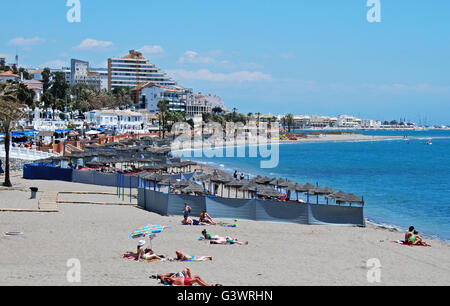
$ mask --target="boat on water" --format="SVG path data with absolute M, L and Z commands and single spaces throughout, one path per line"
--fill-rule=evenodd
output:
M 427 143 L 427 145 L 432 145 L 432 141 L 430 139 Z

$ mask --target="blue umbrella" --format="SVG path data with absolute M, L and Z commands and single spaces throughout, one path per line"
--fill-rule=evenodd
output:
M 134 239 L 138 238 L 142 238 L 148 236 L 150 240 L 150 244 L 152 239 L 156 236 L 156 234 L 160 233 L 166 229 L 167 229 L 171 228 L 166 226 L 160 225 L 148 225 L 137 229 L 132 233 L 131 233 L 130 237 Z

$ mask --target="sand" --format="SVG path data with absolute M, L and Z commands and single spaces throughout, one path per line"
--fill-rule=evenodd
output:
M 22 213 L 0 212 L 0 285 L 74 285 L 66 280 L 67 261 L 72 258 L 79 259 L 81 264 L 81 282 L 75 285 L 101 285 L 158 286 L 157 281 L 149 278 L 153 274 L 181 271 L 186 266 L 209 282 L 240 286 L 317 285 L 450 285 L 450 246 L 444 242 L 428 240 L 432 247 L 407 247 L 389 242 L 403 237 L 402 233 L 372 226 L 366 228 L 317 226 L 247 221 L 238 220 L 238 228 L 226 228 L 218 226 L 207 226 L 208 231 L 214 235 L 228 235 L 251 243 L 247 246 L 220 246 L 197 240 L 203 227 L 188 227 L 180 225 L 181 217 L 166 217 L 145 211 L 133 206 L 110 206 L 59 204 L 60 211 L 56 213 Z M 181 263 L 167 262 L 145 263 L 120 258 L 123 252 L 135 250 L 137 241 L 127 237 L 133 230 L 146 224 L 163 224 L 172 227 L 153 240 L 153 249 L 159 254 L 174 256 L 176 249 L 199 256 L 208 255 L 213 256 L 213 261 L 197 263 Z M 39 187 L 39 191 L 84 191 L 115 192 L 115 188 L 51 181 L 29 181 L 14 177 L 12 181 L 16 188 Z M 367 280 L 367 261 L 372 258 L 379 258 L 381 265 L 381 283 L 370 284 Z M 11 199 L 10 203 L 25 203 L 29 195 L 17 190 L 0 190 L 0 204 L 5 207 L 5 199 Z M 20 231 L 25 234 L 21 237 L 6 237 L 2 234 L 8 231 Z M 82 200 L 89 200 L 89 196 L 82 196 Z M 94 200 L 101 200 L 101 196 L 96 195 Z M 109 201 L 116 201 L 110 196 L 106 196 Z M 234 220 L 218 220 L 230 223 Z M 66 199 L 74 197 L 65 195 Z

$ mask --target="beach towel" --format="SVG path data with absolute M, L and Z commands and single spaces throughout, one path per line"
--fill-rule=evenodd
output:
M 404 243 L 404 241 L 400 240 L 393 240 L 390 242 L 406 246 L 419 246 L 430 247 L 432 246 L 424 242 L 421 243 L 423 244 L 416 244 L 416 245 Z

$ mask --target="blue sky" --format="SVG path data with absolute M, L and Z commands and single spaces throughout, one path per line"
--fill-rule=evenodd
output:
M 17 49 L 22 66 L 35 67 L 68 65 L 72 57 L 90 61 L 92 66 L 105 66 L 108 57 L 124 56 L 131 49 L 141 49 L 146 57 L 171 75 L 182 85 L 201 92 L 219 94 L 230 108 L 235 107 L 241 112 L 249 112 L 335 115 L 346 114 L 381 120 L 406 118 L 412 121 L 432 124 L 450 124 L 450 0 L 381 0 L 381 23 L 368 23 L 366 0 L 292 0 L 269 1 L 265 0 L 191 1 L 180 0 L 164 1 L 142 0 L 126 1 L 108 0 L 81 0 L 81 23 L 69 23 L 66 19 L 66 0 L 31 1 L 27 0 L 2 0 L 3 26 L 0 35 L 0 54 L 5 54 L 12 63 Z

